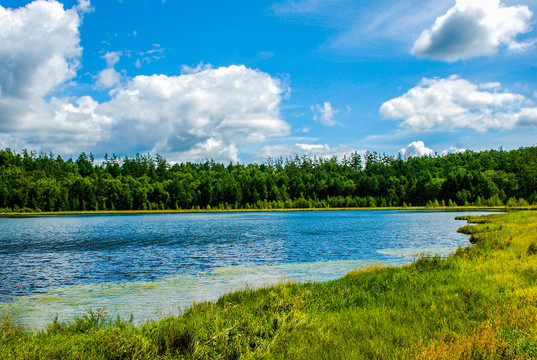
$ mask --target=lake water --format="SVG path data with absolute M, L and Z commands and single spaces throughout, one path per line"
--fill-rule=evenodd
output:
M 92 309 L 104 307 L 109 314 L 129 318 L 132 313 L 137 323 L 171 314 L 177 314 L 195 301 L 213 300 L 227 292 L 246 287 L 257 287 L 281 281 L 325 281 L 343 276 L 350 270 L 375 263 L 402 264 L 410 262 L 419 254 L 437 254 L 443 256 L 468 245 L 468 236 L 456 233 L 456 229 L 465 224 L 453 218 L 470 212 L 410 211 L 314 211 L 310 212 L 249 212 L 225 213 L 61 216 L 19 217 L 0 217 L 0 316 L 9 316 L 13 321 L 38 330 L 57 316 L 62 322 Z

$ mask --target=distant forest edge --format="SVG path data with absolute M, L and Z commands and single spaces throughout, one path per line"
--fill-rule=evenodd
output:
M 102 163 L 95 163 L 93 156 L 83 153 L 76 159 L 63 160 L 60 156 L 24 151 L 15 154 L 11 149 L 0 150 L 0 212 L 55 211 L 151 210 L 212 209 L 268 209 L 425 206 L 518 206 L 537 205 L 537 147 L 528 147 L 510 151 L 496 150 L 450 154 L 439 157 L 416 157 L 405 160 L 369 151 L 362 157 L 356 152 L 340 160 L 304 157 L 270 160 L 263 164 L 232 164 L 226 165 L 209 160 L 203 163 L 183 163 L 170 165 L 162 156 L 138 155 L 132 157 L 106 157 Z

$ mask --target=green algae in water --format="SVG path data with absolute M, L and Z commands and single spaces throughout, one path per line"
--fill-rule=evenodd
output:
M 390 248 L 377 250 L 378 254 L 397 256 L 409 257 L 430 256 L 439 256 L 444 257 L 454 253 L 458 248 L 446 247 L 443 248 Z
M 129 320 L 132 314 L 135 325 L 150 320 L 155 320 L 168 315 L 178 315 L 195 302 L 212 301 L 229 292 L 246 288 L 257 288 L 274 284 L 280 281 L 289 281 L 310 282 L 331 280 L 343 276 L 351 270 L 378 263 L 380 261 L 350 260 L 339 261 L 315 262 L 252 266 L 247 265 L 219 267 L 208 273 L 173 276 L 160 281 L 147 282 L 104 283 L 80 285 L 58 288 L 43 294 L 20 297 L 10 302 L 0 304 L 0 317 L 9 316 L 12 321 L 32 330 L 44 329 L 56 316 L 61 323 L 85 314 L 91 309 L 103 308 L 111 316 Z

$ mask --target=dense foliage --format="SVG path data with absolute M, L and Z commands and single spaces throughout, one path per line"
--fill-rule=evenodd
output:
M 300 157 L 284 160 L 269 160 L 263 164 L 222 164 L 214 162 L 169 164 L 162 156 L 139 155 L 123 158 L 106 156 L 104 162 L 96 163 L 92 155 L 81 154 L 76 160 L 63 160 L 60 156 L 24 151 L 19 154 L 7 149 L 0 151 L 0 211 L 40 210 L 45 211 L 193 209 L 250 209 L 403 206 L 470 205 L 498 206 L 525 205 L 537 202 L 537 146 L 510 151 L 494 150 L 474 153 L 470 151 L 438 157 L 417 157 L 406 160 L 369 151 L 363 158 L 357 152 L 341 160 Z
M 3 359 L 444 359 L 537 359 L 537 238 L 537 214 L 534 210 L 469 218 L 478 225 L 464 227 L 462 231 L 470 234 L 475 246 L 459 250 L 448 258 L 420 258 L 408 266 L 383 268 L 379 266 L 354 270 L 343 278 L 323 283 L 285 283 L 256 290 L 248 289 L 226 295 L 214 303 L 197 303 L 182 315 L 136 326 L 129 322 L 109 318 L 101 309 L 65 324 L 54 322 L 43 332 L 29 333 L 5 320 L 0 322 L 0 351 Z

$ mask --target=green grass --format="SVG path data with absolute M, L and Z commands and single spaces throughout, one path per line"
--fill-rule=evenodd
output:
M 422 258 L 409 265 L 401 267 L 372 267 L 351 271 L 344 278 L 324 283 L 284 283 L 256 290 L 243 290 L 223 296 L 214 303 L 195 304 L 181 316 L 135 326 L 128 321 L 109 319 L 103 311 L 94 311 L 67 324 L 53 322 L 46 330 L 30 334 L 4 320 L 0 334 L 0 355 L 5 359 L 316 359 L 537 359 L 537 212 L 522 211 L 466 218 L 472 225 L 463 227 L 463 233 L 470 234 L 475 245 L 458 251 L 448 258 Z

